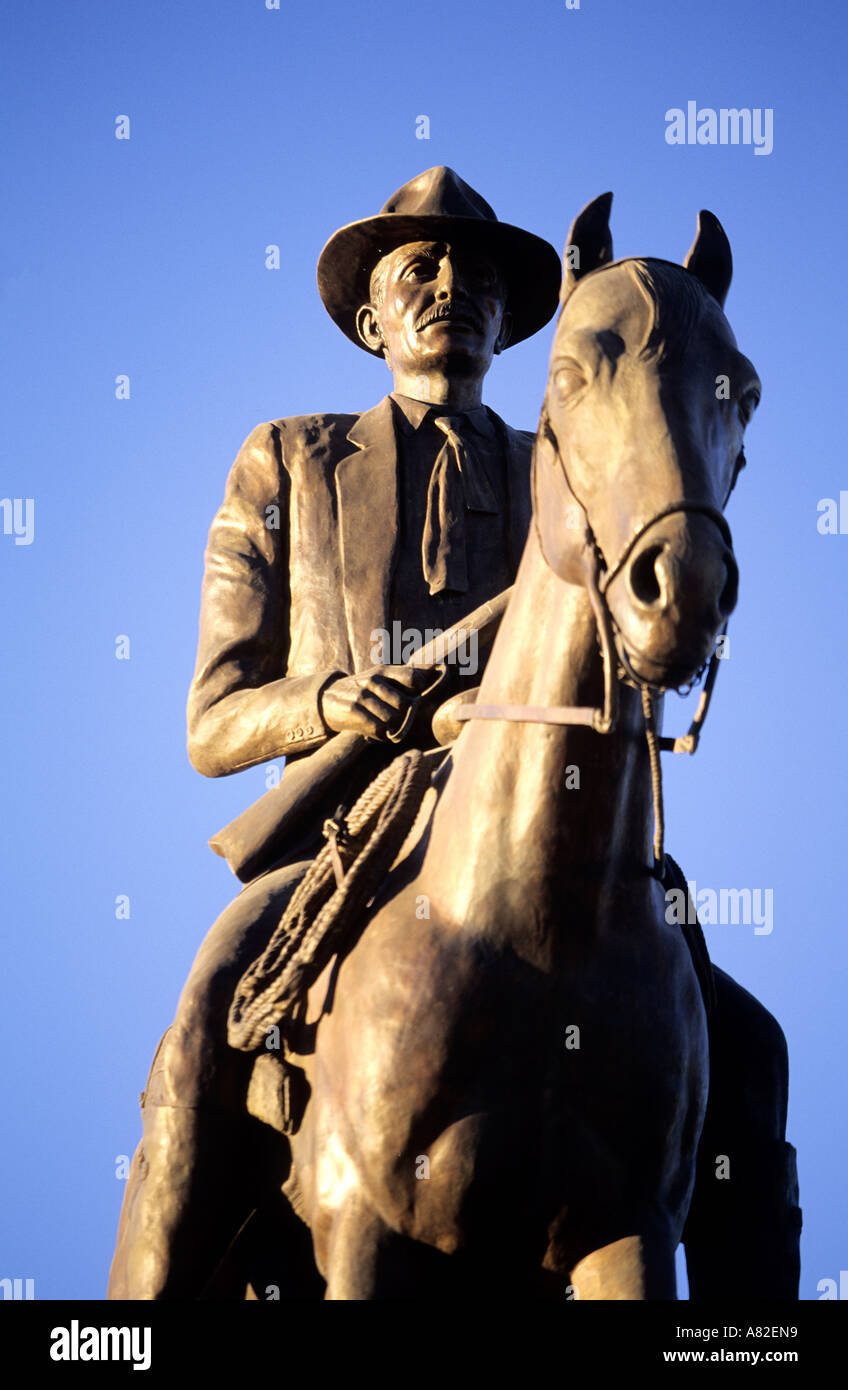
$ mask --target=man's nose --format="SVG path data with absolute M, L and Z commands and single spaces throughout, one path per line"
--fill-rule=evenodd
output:
M 461 276 L 458 271 L 450 256 L 445 256 L 440 264 L 437 281 L 436 294 L 438 299 L 447 299 L 452 297 L 458 290 L 463 288 Z

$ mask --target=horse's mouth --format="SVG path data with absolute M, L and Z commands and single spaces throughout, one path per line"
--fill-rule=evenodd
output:
M 668 654 L 647 654 L 623 643 L 620 631 L 615 632 L 615 644 L 618 655 L 627 675 L 635 678 L 639 682 L 653 689 L 664 692 L 680 689 L 691 684 L 703 669 L 711 654 L 715 642 L 702 643 L 696 648 L 690 645 L 685 649 L 678 648 Z
M 605 597 L 614 626 L 619 657 L 631 677 L 658 690 L 677 689 L 692 682 L 715 650 L 715 641 L 736 605 L 738 590 L 738 569 L 729 541 L 713 516 L 682 508 L 661 517 L 645 532 L 626 563 L 607 586 Z

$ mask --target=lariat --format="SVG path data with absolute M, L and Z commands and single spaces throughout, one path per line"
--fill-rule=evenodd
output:
M 643 685 L 640 689 L 650 767 L 654 820 L 653 850 L 655 870 L 658 877 L 663 878 L 665 873 L 664 836 L 664 817 L 662 775 L 660 756 L 660 741 L 656 726 L 656 713 L 652 695 L 647 687 Z

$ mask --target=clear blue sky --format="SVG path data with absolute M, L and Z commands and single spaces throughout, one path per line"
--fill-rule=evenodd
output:
M 582 0 L 578 11 L 557 0 L 372 4 L 199 0 L 33 5 L 3 5 L 2 496 L 35 499 L 33 543 L 2 534 L 3 952 L 0 1277 L 34 1277 L 37 1297 L 103 1297 L 123 1188 L 115 1158 L 133 1152 L 140 1133 L 137 1097 L 200 940 L 238 886 L 206 838 L 265 789 L 263 767 L 213 783 L 193 772 L 185 755 L 184 704 L 193 666 L 205 536 L 238 445 L 257 422 L 287 414 L 370 408 L 390 384 L 385 368 L 348 344 L 324 312 L 314 283 L 317 254 L 337 225 L 374 212 L 401 183 L 432 164 L 450 164 L 508 219 L 563 245 L 574 213 L 596 193 L 612 188 L 616 252 L 682 259 L 702 206 L 722 218 L 737 266 L 727 314 L 765 383 L 762 408 L 748 435 L 749 466 L 728 510 L 741 567 L 741 596 L 704 743 L 695 760 L 667 761 L 668 846 L 699 886 L 773 888 L 775 929 L 767 936 L 740 925 L 708 928 L 712 956 L 773 1010 L 788 1036 L 791 1062 L 790 1139 L 797 1145 L 805 1216 L 803 1298 L 848 1265 L 845 1183 L 846 810 L 846 536 L 817 533 L 817 502 L 848 488 L 844 435 L 845 12 L 833 3 Z M 685 104 L 772 109 L 775 148 L 667 145 L 665 111 Z M 487 401 L 515 426 L 536 427 L 551 330 L 497 359 Z M 264 268 L 267 244 L 281 245 L 281 270 Z M 114 138 L 116 116 L 129 115 L 131 139 Z M 130 375 L 130 400 L 115 399 L 117 375 Z M 683 727 L 690 713 L 671 700 L 667 718 Z M 115 659 L 116 636 L 130 637 L 130 660 Z M 430 140 L 416 139 L 417 116 L 430 117 Z M 130 896 L 130 920 L 114 916 L 120 894 Z

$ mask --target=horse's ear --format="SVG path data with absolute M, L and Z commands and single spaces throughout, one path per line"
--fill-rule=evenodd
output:
M 563 304 L 578 280 L 591 271 L 612 261 L 613 247 L 609 223 L 613 194 L 608 192 L 593 199 L 577 216 L 572 224 L 564 254 L 564 272 L 560 297 Z
M 710 211 L 701 210 L 698 217 L 698 224 L 695 239 L 683 263 L 685 267 L 695 274 L 722 307 L 731 283 L 733 269 L 731 248 L 725 232 L 720 222 Z

